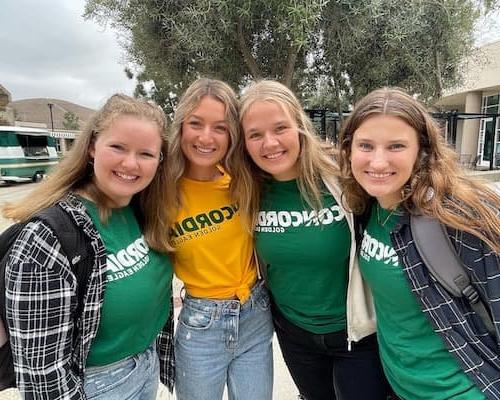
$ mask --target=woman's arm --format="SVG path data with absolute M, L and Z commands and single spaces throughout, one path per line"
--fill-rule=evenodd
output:
M 496 333 L 496 342 L 500 348 L 500 255 L 494 251 L 484 242 L 469 233 L 458 231 L 456 234 L 450 237 L 455 244 L 456 249 L 468 270 L 472 282 L 481 292 L 483 299 L 488 303 Z
M 15 243 L 6 268 L 6 311 L 18 387 L 26 399 L 49 400 L 77 400 L 85 399 L 82 380 L 75 374 L 72 367 L 74 315 L 77 304 L 76 283 L 67 259 L 62 252 L 58 239 L 47 226 L 40 222 L 33 222 L 26 226 Z

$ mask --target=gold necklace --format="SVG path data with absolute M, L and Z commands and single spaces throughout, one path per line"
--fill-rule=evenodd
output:
M 380 217 L 380 209 L 381 207 L 379 203 L 377 205 L 377 220 L 378 224 L 384 227 L 385 225 L 394 213 L 396 211 L 397 207 L 392 209 L 383 222 L 381 222 Z

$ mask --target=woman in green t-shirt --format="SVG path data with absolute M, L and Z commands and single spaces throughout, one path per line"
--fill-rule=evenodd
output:
M 381 358 L 387 378 L 399 397 L 413 400 L 436 399 L 500 399 L 500 349 L 499 345 L 500 297 L 500 221 L 499 216 L 500 198 L 495 191 L 465 175 L 458 167 L 454 151 L 445 145 L 439 126 L 419 102 L 400 89 L 384 88 L 371 92 L 356 105 L 341 133 L 339 164 L 342 170 L 342 186 L 347 205 L 357 214 L 364 214 L 360 228 L 361 240 L 359 259 L 361 272 L 373 295 L 377 317 L 377 328 Z M 409 214 L 422 214 L 436 219 L 446 227 L 451 242 L 470 276 L 472 285 L 480 295 L 493 320 L 495 333 L 488 332 L 485 324 L 473 310 L 467 298 L 454 298 L 431 275 L 415 245 Z
M 122 399 L 155 400 L 161 371 L 162 380 L 172 390 L 172 344 L 173 328 L 171 302 L 172 266 L 166 253 L 171 247 L 166 234 L 166 212 L 163 201 L 167 171 L 163 156 L 167 150 L 165 115 L 156 104 L 119 94 L 111 97 L 102 108 L 95 113 L 68 153 L 46 181 L 42 182 L 20 203 L 7 205 L 3 210 L 5 216 L 26 223 L 15 242 L 6 265 L 6 311 L 18 388 L 25 399 L 90 399 L 97 400 Z M 37 218 L 36 213 L 50 207 L 57 210 L 61 220 L 69 220 L 59 230 Z M 66 253 L 61 244 L 65 226 L 71 226 L 77 235 L 76 255 Z
M 358 269 L 355 263 L 355 246 L 352 215 L 343 209 L 337 181 L 338 169 L 333 161 L 330 147 L 316 138 L 313 127 L 294 94 L 279 82 L 263 80 L 252 84 L 245 90 L 241 100 L 240 119 L 243 131 L 238 141 L 236 160 L 244 165 L 235 169 L 239 175 L 234 176 L 236 190 L 247 195 L 240 205 L 242 215 L 250 215 L 258 254 L 266 267 L 263 272 L 272 296 L 274 325 L 284 358 L 293 379 L 303 397 L 309 400 L 330 400 L 336 398 L 347 400 L 372 399 L 386 399 L 387 387 L 377 352 L 375 324 L 369 303 L 365 303 Z

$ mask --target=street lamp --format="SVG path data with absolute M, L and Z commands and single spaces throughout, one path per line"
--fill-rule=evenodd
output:
M 51 127 L 53 133 L 54 131 L 53 114 L 52 110 L 54 105 L 53 103 L 49 103 L 47 104 L 48 106 L 50 111 L 50 115 Z

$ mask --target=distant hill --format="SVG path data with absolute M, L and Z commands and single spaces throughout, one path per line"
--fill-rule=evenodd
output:
M 25 122 L 46 123 L 47 129 L 51 130 L 50 112 L 48 102 L 53 104 L 52 110 L 54 129 L 64 129 L 63 122 L 65 112 L 71 112 L 78 116 L 80 129 L 83 129 L 86 123 L 95 112 L 95 110 L 66 101 L 58 99 L 46 98 L 35 98 L 33 99 L 26 99 L 13 101 L 8 105 L 14 109 L 15 120 Z

